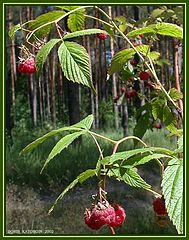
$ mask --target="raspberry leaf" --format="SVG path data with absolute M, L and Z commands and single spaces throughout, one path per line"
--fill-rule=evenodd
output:
M 61 41 L 61 39 L 52 39 L 44 45 L 37 54 L 36 59 L 36 66 L 38 74 L 40 74 L 41 71 L 44 63 L 46 61 L 47 57 L 52 49 L 57 43 Z
M 107 32 L 103 30 L 99 29 L 98 29 L 92 28 L 94 29 L 87 29 L 79 31 L 77 31 L 70 33 L 66 34 L 63 38 L 64 40 L 67 39 L 73 38 L 81 36 L 96 34 L 101 33 L 107 34 Z
M 123 181 L 127 184 L 133 187 L 135 187 L 147 189 L 151 188 L 151 186 L 143 180 L 137 172 L 135 168 L 126 169 L 124 168 L 112 168 L 108 175 L 111 177 L 112 176 L 116 177 L 118 180 L 122 180 Z
M 101 160 L 101 163 L 105 165 L 110 165 L 121 162 L 122 161 L 126 161 L 132 157 L 137 156 L 135 155 L 141 154 L 141 160 L 143 156 L 144 157 L 142 154 L 144 153 L 148 153 L 151 154 L 151 152 L 156 153 L 163 154 L 168 157 L 169 157 L 173 156 L 174 152 L 168 149 L 164 148 L 152 147 L 148 147 L 150 148 L 142 148 L 126 151 L 122 152 L 118 152 L 111 156 L 108 156 Z M 127 163 L 125 162 L 124 162 L 125 164 Z
M 84 134 L 88 131 L 85 130 L 77 132 L 67 135 L 60 139 L 51 151 L 41 171 L 42 174 L 42 172 L 46 166 L 50 161 L 53 158 L 63 150 L 69 146 L 74 140 L 83 134 Z
M 135 37 L 141 34 L 158 34 L 173 37 L 180 39 L 184 38 L 183 37 L 183 30 L 180 26 L 170 23 L 166 23 L 162 22 L 162 23 L 153 24 L 149 25 L 146 27 L 140 28 L 132 31 L 128 33 L 127 37 Z
M 78 177 L 67 186 L 69 187 L 66 187 L 62 193 L 58 196 L 53 205 L 48 212 L 49 215 L 53 210 L 55 206 L 58 202 L 58 201 L 62 199 L 65 194 L 76 185 L 76 184 L 81 183 L 81 184 L 89 178 L 94 176 L 96 171 L 94 170 L 96 169 L 89 169 L 85 171 L 78 176 L 76 176 Z
M 25 147 L 20 153 L 20 154 L 24 154 L 27 153 L 32 150 L 40 144 L 42 143 L 48 138 L 57 134 L 64 133 L 62 132 L 69 131 L 81 131 L 83 129 L 90 129 L 91 126 L 94 119 L 93 115 L 89 115 L 89 116 L 82 120 L 78 123 L 68 127 L 64 127 L 59 129 L 53 130 L 41 137 L 37 139 Z
M 62 42 L 58 50 L 58 54 L 60 63 L 65 76 L 68 80 L 81 84 L 85 85 L 92 88 L 94 91 L 94 89 L 91 78 L 90 70 L 89 57 L 87 52 L 86 49 L 82 46 L 74 42 L 69 42 L 65 41 L 67 42 Z
M 72 31 L 70 32 L 74 32 L 77 31 L 82 30 L 84 29 L 85 17 L 85 11 L 86 13 L 85 9 L 80 9 L 76 11 L 68 16 L 68 28 Z
M 162 184 L 162 189 L 165 201 L 165 203 L 168 213 L 168 215 L 172 221 L 176 228 L 179 234 L 183 234 L 183 161 L 177 158 L 176 158 L 172 160 L 171 160 L 168 165 L 164 172 L 163 177 Z

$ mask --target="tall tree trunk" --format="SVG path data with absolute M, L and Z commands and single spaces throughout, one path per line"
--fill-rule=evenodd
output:
M 176 85 L 176 89 L 180 92 L 181 92 L 180 83 L 179 68 L 179 61 L 178 50 L 179 46 L 178 45 L 178 41 L 176 40 L 174 40 L 174 69 L 175 75 Z M 182 118 L 183 120 L 183 104 L 182 99 L 179 99 L 178 104 L 179 104 L 180 112 Z
M 117 89 L 117 81 L 115 73 L 112 76 L 112 84 L 113 84 L 112 88 L 113 98 L 116 98 L 118 96 Z M 119 116 L 118 107 L 116 103 L 114 103 L 114 112 L 115 126 L 116 131 L 119 127 Z M 114 48 L 114 42 L 112 38 L 110 40 L 110 46 L 111 58 L 113 57 L 115 53 Z M 111 18 L 112 18 L 112 8 L 110 5 L 108 8 L 108 13 Z

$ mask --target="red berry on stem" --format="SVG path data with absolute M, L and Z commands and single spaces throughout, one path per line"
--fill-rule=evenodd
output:
M 136 66 L 137 65 L 137 61 L 135 59 L 131 59 L 133 60 L 130 60 L 130 64 L 133 66 Z
M 153 203 L 153 208 L 156 214 L 157 213 L 159 215 L 166 215 L 167 213 L 166 206 L 165 208 L 165 203 L 164 199 L 160 198 L 156 198 Z
M 148 79 L 150 76 L 148 72 L 144 71 L 143 71 L 141 72 L 140 72 L 139 76 L 141 80 L 148 80 Z
M 35 60 L 32 56 L 32 58 L 29 58 L 25 60 L 20 61 L 20 63 L 18 65 L 18 70 L 21 74 L 22 73 L 32 74 L 36 72 Z
M 112 207 L 114 208 L 115 212 L 115 217 L 113 221 L 108 225 L 112 227 L 117 227 L 123 224 L 124 220 L 125 222 L 126 215 L 125 211 L 121 206 L 117 204 L 113 204 Z
M 100 40 L 104 40 L 109 36 L 105 33 L 98 33 L 97 35 L 97 39 L 98 37 Z
M 121 93 L 125 93 L 126 90 L 125 87 L 121 87 L 120 91 L 121 89 Z

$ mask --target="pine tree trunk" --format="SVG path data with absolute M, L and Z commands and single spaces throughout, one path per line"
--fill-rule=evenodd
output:
M 112 92 L 113 98 L 116 98 L 118 96 L 117 89 L 117 81 L 116 76 L 114 73 L 112 76 L 112 84 L 113 84 L 112 88 Z M 119 127 L 119 116 L 118 107 L 116 103 L 114 103 L 114 112 L 115 126 L 116 131 Z M 113 57 L 115 52 L 114 49 L 114 42 L 112 38 L 110 40 L 110 46 L 111 58 Z M 108 8 L 108 13 L 111 18 L 112 18 L 112 8 L 110 5 Z

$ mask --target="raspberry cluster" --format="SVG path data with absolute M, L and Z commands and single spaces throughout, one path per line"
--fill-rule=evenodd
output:
M 129 90 L 129 91 L 125 93 L 125 97 L 128 98 L 136 97 L 138 94 L 136 90 L 132 89 L 133 90 Z
M 166 206 L 165 208 L 165 203 L 164 199 L 160 198 L 156 198 L 153 202 L 153 206 L 154 212 L 158 215 L 166 215 L 167 213 Z
M 144 81 L 149 79 L 150 75 L 147 71 L 143 71 L 141 72 L 140 72 L 139 76 L 141 80 L 143 80 Z
M 32 57 L 29 58 L 25 60 L 21 60 L 18 65 L 18 71 L 21 73 L 32 74 L 36 72 L 35 59 Z
M 91 209 L 86 209 L 84 216 L 85 223 L 92 229 L 96 230 L 100 229 L 103 225 L 108 225 L 111 227 L 117 227 L 123 224 L 124 221 L 126 217 L 125 211 L 124 210 L 120 205 L 116 204 L 110 205 L 107 201 L 104 203 L 99 202 Z

